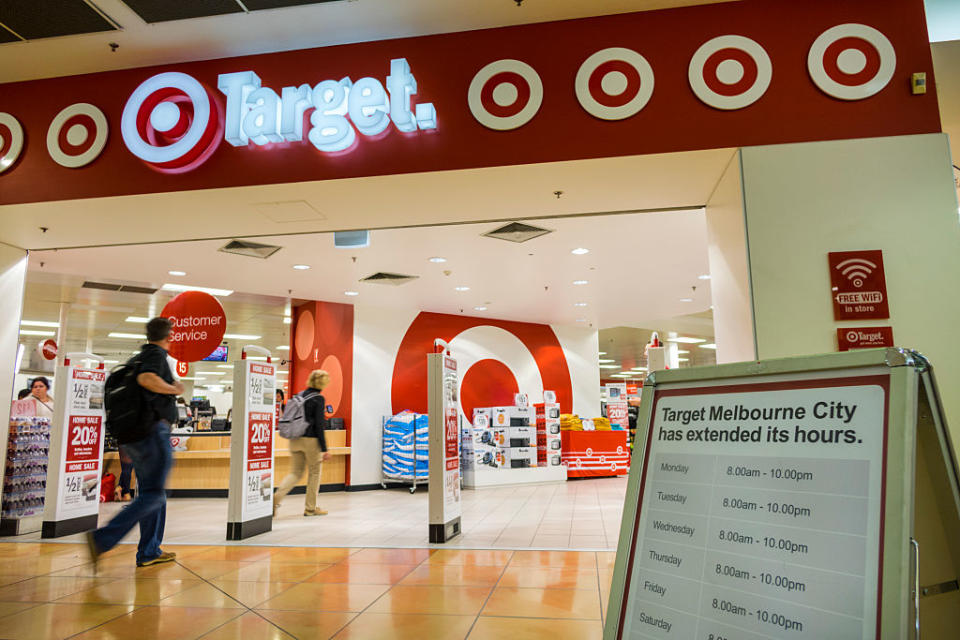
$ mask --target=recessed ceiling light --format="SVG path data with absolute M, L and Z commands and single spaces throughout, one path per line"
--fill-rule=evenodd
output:
M 679 350 L 678 348 L 677 353 L 680 354 L 688 354 L 691 352 L 688 350 Z
M 146 341 L 144 334 L 139 334 L 119 332 L 109 332 L 108 337 L 112 338 L 133 339 Z
M 698 275 L 698 279 L 703 280 L 710 280 L 711 278 L 712 277 L 708 274 Z
M 228 296 L 232 294 L 233 290 L 210 288 L 194 286 L 166 283 L 162 285 L 161 289 L 167 291 L 181 292 L 190 291 L 197 291 L 207 293 L 216 296 Z
M 634 372 L 630 371 L 621 371 L 619 375 L 630 376 L 634 375 Z
M 620 367 L 619 365 L 613 364 L 601 364 L 598 368 L 605 369 L 619 369 Z
M 702 349 L 705 349 L 716 350 L 717 346 L 713 343 L 709 343 L 705 344 L 698 344 L 697 346 Z
M 183 271 L 177 270 L 172 270 L 167 272 L 169 273 L 167 274 L 174 276 L 182 277 L 187 275 L 187 273 Z
M 220 364 L 222 365 L 217 365 L 218 368 L 231 369 L 235 368 L 232 366 L 234 365 L 226 365 Z
M 292 323 L 292 319 L 288 316 L 287 316 L 283 318 L 283 323 L 286 324 L 290 324 Z
M 359 292 L 355 291 L 344 291 L 344 295 L 349 296 L 358 296 L 359 294 Z
M 149 322 L 150 318 L 137 316 L 129 316 L 124 320 L 129 323 L 138 323 L 143 324 Z
M 455 291 L 462 292 L 464 292 L 470 290 L 470 287 L 464 286 L 457 286 L 456 288 L 455 286 Z
M 311 268 L 310 265 L 302 264 L 297 264 L 292 266 L 292 268 L 296 270 L 308 270 Z
M 687 362 L 690 360 L 687 358 L 678 358 L 678 361 L 681 362 Z
M 575 320 L 577 321 L 575 322 L 582 323 L 586 323 L 588 319 L 584 318 L 579 318 Z
M 220 376 L 227 375 L 226 372 L 198 372 L 194 375 L 201 376 Z
M 429 258 L 429 262 L 434 263 L 443 263 L 447 261 L 446 258 L 445 258 L 437 256 Z
M 59 322 L 43 321 L 36 321 L 22 320 L 20 323 L 21 326 L 34 326 L 38 327 L 59 328 Z
M 580 247 L 579 247 L 572 250 L 571 253 L 575 255 L 583 255 L 589 253 L 589 249 Z
M 665 340 L 671 342 L 688 344 L 692 344 L 705 343 L 706 341 L 705 339 L 689 337 L 670 337 Z
M 275 347 L 276 350 L 281 351 L 289 350 L 290 349 L 289 345 L 280 345 Z
M 587 303 L 583 302 L 577 302 L 579 303 L 574 303 L 574 306 L 577 307 L 583 307 L 587 306 Z
M 479 311 L 486 311 L 488 307 L 484 306 L 476 306 L 475 305 L 474 310 Z
M 20 335 L 31 336 L 55 336 L 57 332 L 51 331 L 37 330 L 21 329 L 19 332 Z
M 230 339 L 243 340 L 259 340 L 263 337 L 259 335 L 239 334 L 224 334 L 224 338 Z
M 606 352 L 602 351 L 600 351 L 599 350 L 598 355 L 606 355 Z
M 693 302 L 693 299 L 691 298 L 681 298 L 680 301 L 686 303 Z
M 602 364 L 612 363 L 616 361 L 613 359 L 599 359 L 598 362 Z
M 635 367 L 631 368 L 631 371 L 648 371 L 648 368 L 646 367 Z
M 587 285 L 589 281 L 585 280 L 575 280 L 574 282 L 573 280 L 573 285 Z

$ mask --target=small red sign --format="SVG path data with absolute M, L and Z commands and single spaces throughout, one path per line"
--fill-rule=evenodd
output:
M 99 461 L 100 457 L 101 416 L 70 416 L 68 428 L 68 435 L 66 457 L 66 462 L 91 461 Z
M 272 454 L 273 422 L 273 415 L 269 412 L 250 412 L 248 422 L 248 470 L 256 470 L 269 468 L 269 464 Z
M 58 350 L 57 343 L 51 339 L 46 339 L 40 345 L 40 353 L 45 360 L 52 361 L 56 359 Z
M 639 385 L 631 384 L 626 385 L 626 391 L 628 396 L 634 396 L 638 395 L 640 387 Z
M 829 252 L 828 257 L 832 290 L 832 295 L 835 320 L 885 319 L 889 318 L 888 300 L 882 254 L 882 250 L 865 250 L 863 251 Z
M 199 361 L 211 354 L 222 341 L 226 328 L 226 317 L 222 306 L 216 298 L 208 293 L 197 291 L 188 291 L 175 296 L 164 308 L 161 315 L 170 319 L 174 325 L 171 337 L 170 355 L 180 361 L 187 362 Z
M 181 377 L 183 376 L 187 376 L 189 372 L 189 363 L 178 360 L 176 364 L 176 371 L 177 375 Z
M 894 343 L 892 327 L 846 327 L 837 329 L 838 351 L 846 351 L 854 349 L 860 349 L 886 347 L 893 347 Z

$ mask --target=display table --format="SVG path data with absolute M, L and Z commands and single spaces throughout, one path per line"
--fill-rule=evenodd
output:
M 630 452 L 627 442 L 627 432 L 623 430 L 611 431 L 561 431 L 562 452 L 562 462 L 567 467 L 567 478 L 617 476 L 627 474 L 629 470 Z
M 189 434 L 175 434 L 171 438 L 187 436 L 186 451 L 174 451 L 174 464 L 167 483 L 167 488 L 172 491 L 174 496 L 226 496 L 229 485 L 230 453 L 230 432 L 197 432 Z M 331 458 L 321 464 L 321 491 L 327 484 L 327 490 L 342 488 L 345 482 L 346 456 L 350 455 L 350 447 L 345 446 L 346 430 L 327 430 L 326 439 Z M 275 450 L 276 486 L 286 476 L 290 467 L 289 441 L 275 435 Z M 120 472 L 117 451 L 104 454 L 107 466 L 118 477 Z M 299 486 L 304 486 L 306 482 L 306 473 L 302 480 Z

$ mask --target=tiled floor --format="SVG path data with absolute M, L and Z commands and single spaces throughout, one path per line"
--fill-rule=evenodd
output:
M 601 637 L 614 556 L 611 552 L 404 549 L 220 546 L 164 546 L 178 553 L 178 562 L 141 569 L 134 568 L 133 547 L 124 544 L 102 558 L 97 572 L 87 561 L 85 546 L 72 544 L 0 543 L 0 637 L 5 640 L 90 639 L 185 640 L 289 640 L 293 638 L 431 639 L 512 639 L 589 640 Z
M 623 477 L 579 480 L 558 484 L 462 491 L 462 535 L 443 546 L 466 548 L 611 550 L 616 548 L 627 480 Z M 248 541 L 263 545 L 355 547 L 428 547 L 428 493 L 422 489 L 412 496 L 404 489 L 320 494 L 320 505 L 330 513 L 322 518 L 303 518 L 303 495 L 288 496 L 271 531 Z M 227 499 L 173 499 L 169 501 L 165 540 L 170 543 L 191 544 L 225 544 Z M 101 522 L 113 515 L 120 505 L 110 502 L 101 508 Z M 37 534 L 0 540 L 40 540 Z

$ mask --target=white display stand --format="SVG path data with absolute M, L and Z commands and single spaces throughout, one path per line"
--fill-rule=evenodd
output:
M 646 380 L 604 634 L 605 640 L 660 638 L 707 639 L 815 638 L 837 640 L 874 640 L 919 637 L 920 575 L 914 519 L 924 507 L 927 520 L 935 520 L 946 538 L 956 541 L 960 526 L 960 493 L 957 470 L 930 367 L 921 355 L 896 348 L 658 372 Z M 919 454 L 934 486 L 919 500 L 915 478 Z M 947 553 L 943 559 L 953 558 L 952 576 L 960 574 L 960 559 Z
M 51 427 L 50 447 L 43 519 L 41 537 L 46 538 L 63 537 L 97 528 L 104 439 L 104 386 L 107 375 L 102 357 L 85 353 L 68 353 L 55 373 L 58 384 L 54 404 L 54 416 Z M 96 369 L 82 368 L 71 363 L 86 359 L 99 362 Z
M 463 488 L 468 489 L 475 489 L 498 486 L 508 486 L 555 483 L 562 483 L 567 481 L 567 470 L 566 466 L 560 466 L 520 468 L 478 469 L 473 470 L 463 469 Z
M 443 350 L 439 353 L 428 354 L 429 469 L 429 542 L 434 543 L 443 543 L 459 535 L 461 530 L 459 423 L 459 400 L 457 362 L 450 354 L 449 345 L 438 338 L 434 345 Z
M 276 366 L 272 363 L 271 352 L 259 346 L 248 345 L 243 348 L 240 361 L 234 365 L 233 424 L 231 441 L 230 478 L 228 494 L 228 519 L 226 536 L 228 540 L 240 540 L 272 530 L 274 474 L 275 393 Z M 261 352 L 266 356 L 266 362 L 247 359 L 247 351 Z

